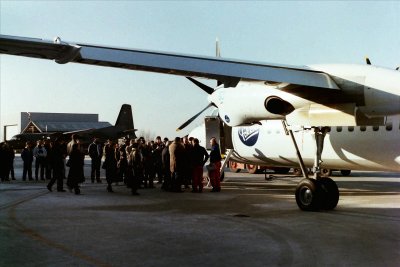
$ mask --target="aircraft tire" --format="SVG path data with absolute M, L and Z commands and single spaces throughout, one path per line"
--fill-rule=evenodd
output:
M 237 163 L 235 162 L 229 161 L 229 167 L 230 171 L 236 173 L 238 173 L 242 170 L 239 168 L 237 168 Z
M 332 171 L 333 170 L 324 168 L 322 169 L 321 170 L 321 174 L 320 172 L 321 177 L 328 177 L 332 175 Z
M 340 171 L 343 177 L 344 176 L 349 176 L 351 174 L 351 170 L 340 170 Z
M 319 181 L 314 179 L 306 178 L 300 181 L 296 188 L 295 196 L 296 198 L 296 202 L 299 208 L 304 211 L 318 211 L 321 207 L 323 198 L 322 189 Z
M 302 176 L 302 172 L 300 168 L 293 168 L 293 175 L 298 176 Z
M 258 170 L 258 166 L 256 165 L 254 165 L 246 164 L 246 168 L 250 174 L 256 174 Z
M 339 199 L 339 191 L 336 182 L 334 181 L 330 178 L 321 178 L 323 179 L 319 179 L 319 180 L 323 194 L 322 208 L 326 210 L 332 210 L 337 206 Z

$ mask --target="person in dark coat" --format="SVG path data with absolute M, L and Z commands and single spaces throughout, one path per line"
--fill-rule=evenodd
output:
M 97 183 L 101 183 L 100 177 L 100 173 L 101 161 L 103 154 L 103 148 L 98 139 L 99 138 L 94 138 L 92 143 L 89 145 L 88 149 L 88 153 L 91 159 L 91 180 L 92 184 L 96 178 Z
M 13 171 L 13 164 L 15 156 L 15 153 L 12 147 L 11 148 L 7 142 L 4 142 L 0 144 L 0 173 L 1 181 L 10 181 L 10 172 L 12 180 L 16 180 L 15 179 Z
M 127 161 L 126 146 L 127 148 L 126 142 L 130 142 L 126 139 L 125 139 L 123 144 L 120 145 L 116 145 L 115 152 L 115 157 L 117 161 L 117 180 L 114 182 L 124 182 L 126 185 L 127 181 L 126 171 L 127 167 Z
M 115 156 L 115 146 L 112 140 L 108 140 L 107 144 L 105 145 L 104 150 L 105 159 L 103 165 L 103 169 L 104 167 L 106 172 L 107 190 L 109 192 L 113 192 L 112 185 L 113 182 L 117 180 L 117 160 Z
M 155 172 L 157 176 L 158 180 L 157 184 L 162 184 L 163 180 L 163 171 L 162 156 L 162 152 L 165 146 L 162 142 L 161 137 L 159 136 L 157 136 L 155 140 L 154 148 L 153 150 L 154 160 Z
M 171 181 L 170 162 L 169 147 L 172 142 L 167 140 L 164 140 L 165 144 L 164 148 L 163 148 L 161 156 L 162 156 L 163 180 L 162 189 L 168 191 L 172 190 L 171 185 Z
M 189 140 L 188 136 L 183 137 L 184 154 L 183 161 L 183 181 L 182 181 L 185 186 L 185 188 L 189 188 L 189 184 L 192 184 L 193 166 L 192 155 L 192 151 L 193 147 Z
M 10 173 L 5 177 L 9 178 L 11 175 L 11 179 L 13 180 L 17 180 L 15 179 L 14 166 L 15 152 L 14 148 L 7 143 L 6 144 L 8 168 L 7 171 Z M 8 146 L 8 150 L 7 148 Z
M 83 165 L 84 167 L 84 154 L 81 152 L 78 144 L 73 144 L 70 153 L 69 158 L 67 164 L 70 168 L 68 174 L 67 185 L 70 190 L 74 189 L 75 194 L 80 194 L 79 182 L 81 184 L 84 180 Z
M 60 139 L 56 139 L 54 143 L 55 144 L 51 144 L 51 151 L 52 151 L 51 155 L 52 155 L 50 164 L 51 164 L 53 171 L 53 175 L 50 181 L 47 186 L 48 190 L 52 192 L 52 187 L 57 180 L 57 191 L 60 192 L 66 192 L 63 188 L 64 168 L 64 160 L 66 156 L 66 150 L 62 143 Z
M 154 188 L 155 168 L 155 161 L 153 151 L 153 143 L 151 142 L 146 143 L 141 146 L 141 150 L 143 158 L 144 176 L 144 187 L 147 188 Z
M 44 159 L 45 173 L 45 177 L 47 180 L 51 180 L 52 178 L 52 149 L 52 142 L 49 140 L 45 140 L 43 146 L 47 152 L 46 158 Z
M 140 186 L 140 179 L 138 175 L 137 174 L 138 165 L 142 164 L 141 160 L 141 156 L 139 151 L 138 148 L 138 143 L 134 140 L 133 139 L 130 141 L 130 145 L 126 147 L 127 163 L 127 169 L 126 173 L 127 179 L 127 187 L 132 189 L 131 190 L 132 195 L 138 195 L 140 194 L 136 191 Z
M 8 177 L 6 177 L 6 176 L 8 172 L 7 155 L 6 146 L 5 148 L 5 143 L 0 143 L 0 177 L 2 182 L 5 181 L 9 181 Z
M 196 137 L 193 141 L 194 145 L 191 151 L 191 155 L 193 166 L 193 175 L 192 192 L 200 192 L 201 194 L 203 187 L 203 168 L 204 164 L 208 161 L 209 156 L 205 148 L 199 145 L 199 141 Z
M 23 161 L 23 173 L 22 180 L 24 181 L 26 180 L 26 176 L 28 173 L 28 177 L 31 182 L 33 180 L 32 176 L 32 172 L 33 154 L 32 146 L 30 142 L 26 142 L 26 146 L 25 147 L 21 153 L 21 157 Z

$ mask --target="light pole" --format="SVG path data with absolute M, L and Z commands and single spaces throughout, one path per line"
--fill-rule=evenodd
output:
M 6 137 L 7 133 L 7 127 L 12 126 L 16 126 L 19 124 L 10 124 L 8 125 L 4 125 L 3 134 L 4 132 L 3 136 L 4 142 L 8 139 Z

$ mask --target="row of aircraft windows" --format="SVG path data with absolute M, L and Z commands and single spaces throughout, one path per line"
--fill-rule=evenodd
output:
M 359 126 L 360 131 L 364 132 L 365 131 L 367 130 L 367 127 L 372 127 L 373 132 L 374 131 L 378 131 L 384 127 L 387 131 L 392 131 L 393 129 L 393 125 L 392 123 L 388 123 L 384 126 Z M 344 128 L 348 128 L 346 129 L 350 132 L 353 132 L 355 128 L 354 126 L 349 126 L 345 127 L 341 126 L 336 127 L 336 129 L 337 132 L 342 132 Z M 399 128 L 400 130 L 400 127 Z
M 393 129 L 393 124 L 391 123 L 387 123 L 385 126 L 357 126 L 361 132 L 363 132 L 367 131 L 367 127 L 368 128 L 370 132 L 371 127 L 373 131 L 378 131 L 384 129 L 386 129 L 386 131 L 392 131 Z M 338 126 L 336 127 L 330 127 L 328 128 L 328 132 L 331 132 L 331 130 L 336 128 L 337 133 L 338 132 L 342 132 L 345 130 L 352 132 L 354 131 L 356 127 L 354 126 Z M 280 130 L 277 130 L 276 133 L 279 134 L 280 134 Z M 268 130 L 268 134 L 270 134 L 273 132 L 269 131 Z M 399 126 L 399 131 L 400 129 L 400 124 Z

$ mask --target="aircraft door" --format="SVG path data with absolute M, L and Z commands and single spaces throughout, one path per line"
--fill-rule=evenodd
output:
M 230 127 L 224 125 L 220 118 L 217 116 L 207 116 L 204 120 L 205 125 L 206 129 L 206 146 L 205 144 L 206 149 L 211 149 L 211 148 L 209 140 L 213 137 L 217 138 L 217 140 L 219 143 L 221 151 L 221 153 L 225 153 L 225 150 L 230 147 L 226 147 L 226 138 L 229 138 L 228 143 L 232 143 L 231 139 L 232 139 L 230 135 L 231 129 Z
M 206 149 L 211 149 L 209 142 L 209 141 L 212 137 L 216 137 L 220 145 L 221 153 L 225 154 L 226 149 L 230 149 L 233 148 L 232 144 L 232 140 L 231 136 L 232 128 L 224 124 L 218 116 L 206 116 L 205 119 L 206 142 Z
M 207 150 L 211 149 L 211 147 L 209 141 L 212 137 L 218 138 L 217 139 L 218 143 L 219 142 L 221 150 L 222 150 L 221 134 L 220 129 L 220 122 L 221 124 L 219 117 L 212 116 L 208 116 L 206 117 L 205 118 L 205 124 L 206 138 L 206 142 L 205 146 Z

